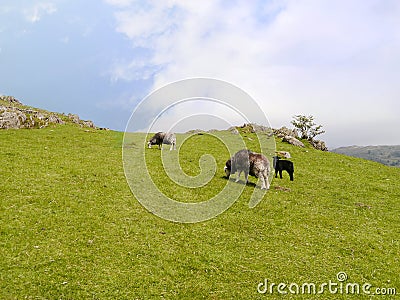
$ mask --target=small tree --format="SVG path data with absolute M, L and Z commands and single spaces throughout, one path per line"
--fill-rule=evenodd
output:
M 326 131 L 322 130 L 321 131 L 322 125 L 316 125 L 314 122 L 314 117 L 310 115 L 310 116 L 301 115 L 297 115 L 293 117 L 295 119 L 291 121 L 291 123 L 295 128 L 299 130 L 301 139 L 306 139 L 312 141 L 315 137 L 316 136 L 325 133 L 325 132 Z

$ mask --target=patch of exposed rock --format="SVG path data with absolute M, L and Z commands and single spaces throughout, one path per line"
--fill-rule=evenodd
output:
M 279 138 L 282 138 L 282 141 L 299 147 L 305 147 L 304 143 L 298 139 L 299 134 L 297 130 L 295 129 L 290 129 L 286 127 L 282 127 L 279 129 L 273 129 L 274 135 Z M 312 139 L 308 141 L 315 149 L 323 151 L 328 151 L 328 149 L 324 141 Z
M 187 134 L 204 134 L 205 132 L 204 130 L 198 129 L 192 129 L 194 130 L 190 130 L 185 133 Z
M 25 114 L 20 111 L 19 110 L 12 107 L 8 108 L 4 106 L 0 106 L 0 128 L 3 129 L 17 129 L 21 127 L 26 121 L 27 118 Z
M 242 132 L 245 133 L 265 133 L 269 135 L 272 135 L 273 133 L 272 129 L 269 127 L 263 125 L 259 125 L 254 123 L 250 123 L 246 124 L 246 123 L 241 126 L 240 127 Z
M 238 135 L 239 133 L 239 132 L 235 126 L 233 126 L 229 128 L 226 130 L 233 134 Z
M 13 104 L 22 105 L 22 103 L 18 100 L 12 96 L 0 95 L 0 101 L 3 101 L 8 102 Z
M 283 138 L 287 136 L 290 136 L 296 138 L 298 137 L 298 133 L 296 129 L 290 129 L 284 126 L 279 129 L 273 129 L 274 135 L 279 138 Z
M 310 143 L 315 149 L 323 151 L 328 151 L 328 149 L 324 141 L 318 140 L 311 140 Z
M 33 109 L 25 106 L 18 100 L 11 96 L 0 95 L 0 100 L 6 104 L 0 105 L 0 129 L 8 129 L 31 128 L 42 128 L 47 126 L 50 124 L 64 124 L 68 121 L 78 124 L 82 127 L 97 128 L 92 121 L 80 120 L 79 116 L 75 114 L 70 114 L 66 117 L 65 115 L 41 110 Z
M 302 147 L 304 148 L 305 146 L 301 141 L 296 138 L 292 136 L 287 135 L 282 138 L 282 142 L 286 142 L 295 146 Z

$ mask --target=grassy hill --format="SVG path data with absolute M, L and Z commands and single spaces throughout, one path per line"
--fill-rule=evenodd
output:
M 348 155 L 374 161 L 390 166 L 400 167 L 400 145 L 394 145 L 392 146 L 354 146 L 336 148 L 331 151 L 333 152 Z
M 254 188 L 252 184 L 247 185 L 238 201 L 224 213 L 209 221 L 195 224 L 183 224 L 166 221 L 150 213 L 133 197 L 125 179 L 121 156 L 122 132 L 87 130 L 71 124 L 49 126 L 42 129 L 0 131 L 0 204 L 0 299 L 9 299 L 261 299 L 278 295 L 275 287 L 274 295 L 257 293 L 257 287 L 261 282 L 294 284 L 338 282 L 336 275 L 340 272 L 347 272 L 348 282 L 372 285 L 371 292 L 377 287 L 394 288 L 400 293 L 400 187 L 398 183 L 400 169 L 344 155 L 294 147 L 277 141 L 277 149 L 291 152 L 295 168 L 295 180 L 291 183 L 286 173 L 283 179 L 274 179 L 271 188 L 259 205 L 252 209 L 248 208 L 248 200 Z M 195 176 L 199 171 L 199 158 L 210 150 L 217 163 L 216 175 L 207 186 L 196 189 L 176 189 L 166 183 L 163 189 L 182 198 L 200 199 L 204 193 L 216 193 L 225 183 L 223 168 L 228 153 L 221 143 L 210 135 L 194 136 L 181 145 L 185 136 L 178 135 L 179 156 L 185 163 L 185 171 Z M 145 149 L 151 158 L 151 169 L 157 168 L 161 151 L 157 149 Z M 347 299 L 349 295 L 331 294 L 327 290 L 321 295 L 312 295 L 314 299 Z M 248 132 L 245 137 L 251 149 L 255 136 Z M 310 295 L 290 295 L 286 298 L 309 299 Z M 163 181 L 162 175 L 154 180 Z M 206 143 L 198 144 L 200 138 Z

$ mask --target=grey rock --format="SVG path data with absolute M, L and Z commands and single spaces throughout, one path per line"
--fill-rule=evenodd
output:
M 49 114 L 48 121 L 49 123 L 62 124 L 66 123 L 57 116 L 58 115 L 52 114 L 50 116 Z
M 286 136 L 290 136 L 296 138 L 298 137 L 298 133 L 296 129 L 290 129 L 284 126 L 279 129 L 273 129 L 273 131 L 276 137 L 280 138 L 284 138 Z
M 80 123 L 80 119 L 78 115 L 74 114 L 68 114 L 68 118 L 73 122 L 78 124 Z
M 83 121 L 80 123 L 84 126 L 82 127 L 96 128 L 95 124 L 91 121 L 89 120 L 87 121 Z
M 3 129 L 17 129 L 22 127 L 25 122 L 27 118 L 25 114 L 16 109 L 10 108 L 6 108 L 8 109 L 0 109 L 0 128 Z
M 310 143 L 315 149 L 323 151 L 328 151 L 328 147 L 327 149 L 325 142 L 320 140 L 311 140 Z
M 239 133 L 239 132 L 235 126 L 233 126 L 229 128 L 226 130 L 233 134 L 238 135 Z
M 5 101 L 10 103 L 22 105 L 22 103 L 18 100 L 12 96 L 0 95 L 0 100 Z
M 283 137 L 282 142 L 286 142 L 295 146 L 302 147 L 304 148 L 305 146 L 302 142 L 295 138 L 295 137 L 287 135 L 288 136 Z

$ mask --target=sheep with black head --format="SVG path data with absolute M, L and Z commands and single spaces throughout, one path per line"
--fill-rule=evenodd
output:
M 158 132 L 148 141 L 148 148 L 151 148 L 152 145 L 158 145 L 158 149 L 162 149 L 162 144 L 166 144 L 171 145 L 170 150 L 176 149 L 176 137 L 174 133 Z

